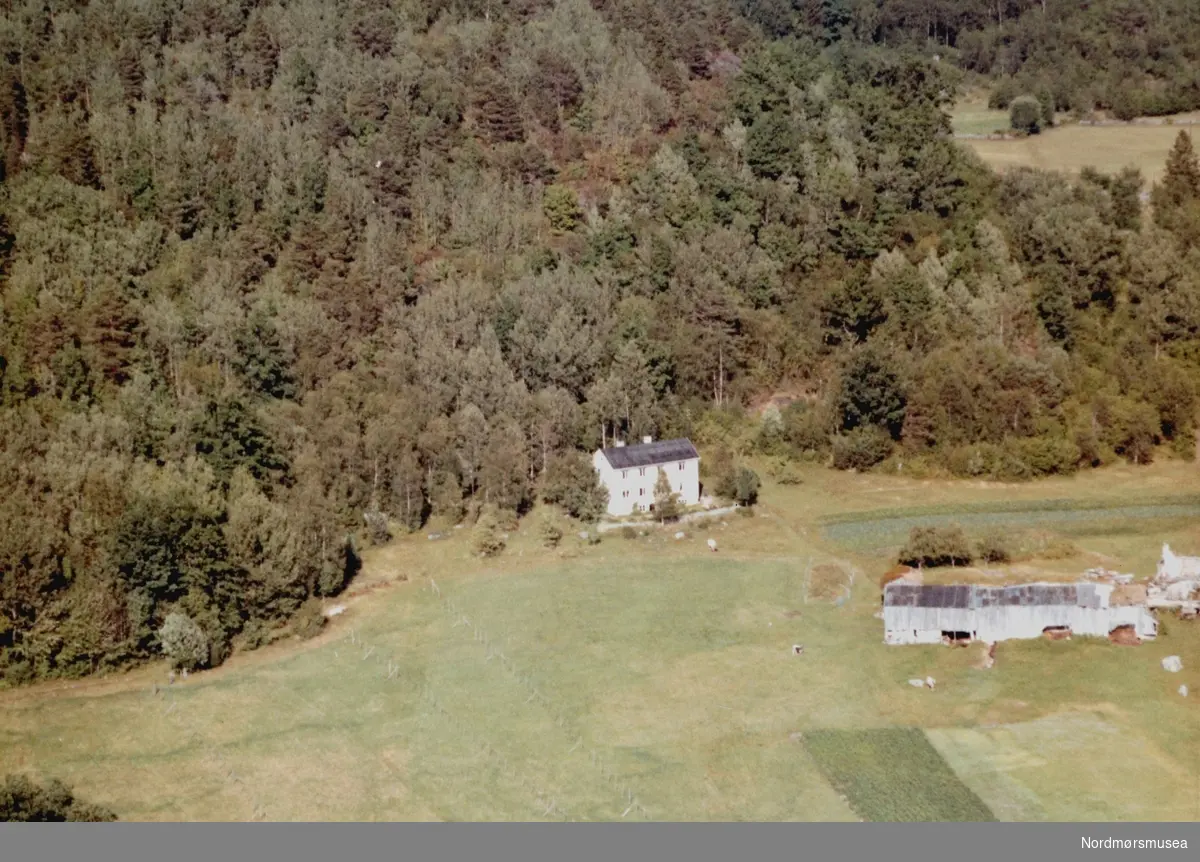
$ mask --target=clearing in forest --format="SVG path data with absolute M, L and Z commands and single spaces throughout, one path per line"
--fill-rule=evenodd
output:
M 502 557 L 485 562 L 473 555 L 467 529 L 432 543 L 419 533 L 367 552 L 360 585 L 392 584 L 352 599 L 314 642 L 276 644 L 166 687 L 161 666 L 106 680 L 59 683 L 0 693 L 0 771 L 59 778 L 127 820 L 850 820 L 863 818 L 1146 819 L 1159 815 L 1129 800 L 1164 800 L 1160 816 L 1191 820 L 1187 778 L 1200 772 L 1200 713 L 1175 691 L 1182 682 L 1200 691 L 1200 662 L 1168 675 L 1159 666 L 1165 655 L 1200 655 L 1200 626 L 1170 620 L 1159 639 L 1131 649 L 1077 640 L 1001 644 L 995 668 L 980 671 L 975 650 L 883 645 L 877 583 L 893 560 L 865 548 L 875 541 L 836 542 L 822 532 L 828 516 L 856 511 L 855 525 L 912 515 L 905 504 L 954 507 L 1024 501 L 1028 512 L 1066 511 L 1099 501 L 1129 501 L 1130 492 L 1179 497 L 1194 466 L 1163 464 L 1010 487 L 804 470 L 800 486 L 763 485 L 766 510 L 713 527 L 722 553 L 709 553 L 703 537 L 677 542 L 668 528 L 633 540 L 606 536 L 597 546 L 571 540 L 546 551 L 532 525 L 516 531 Z M 1073 533 L 1082 553 L 1104 553 L 1112 567 L 1149 573 L 1161 543 L 1200 549 L 1195 523 L 1145 508 L 1125 515 L 1120 534 Z M 807 561 L 861 572 L 845 602 L 805 601 Z M 1106 763 L 1080 770 L 1080 742 L 1106 748 Z M 853 778 L 874 758 L 887 769 L 866 781 Z M 912 688 L 907 679 L 935 677 L 937 690 Z M 820 590 L 839 582 L 832 568 L 814 581 Z M 1104 703 L 1102 727 L 1085 717 Z

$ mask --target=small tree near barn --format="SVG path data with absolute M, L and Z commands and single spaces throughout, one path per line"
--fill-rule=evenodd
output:
M 912 528 L 908 542 L 899 554 L 899 562 L 904 565 L 924 567 L 933 567 L 951 565 L 968 565 L 972 560 L 972 551 L 967 538 L 959 526 L 927 526 Z

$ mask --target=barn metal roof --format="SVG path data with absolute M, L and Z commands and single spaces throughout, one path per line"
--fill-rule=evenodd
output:
M 625 469 L 699 458 L 698 452 L 689 439 L 681 438 L 643 444 L 606 448 L 601 451 L 604 456 L 615 469 Z
M 899 607 L 950 608 L 965 609 L 1004 606 L 1074 606 L 1096 608 L 1101 607 L 1101 597 L 1093 584 L 1050 584 L 1040 583 L 1003 587 L 987 587 L 971 585 L 919 585 L 892 583 L 885 590 L 885 606 Z

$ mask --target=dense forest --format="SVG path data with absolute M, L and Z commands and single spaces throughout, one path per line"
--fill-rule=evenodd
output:
M 541 498 L 583 517 L 595 506 L 588 450 L 619 437 L 695 435 L 742 423 L 764 396 L 786 391 L 795 402 L 758 423 L 754 447 L 777 458 L 808 458 L 841 468 L 931 470 L 967 476 L 1020 478 L 1194 453 L 1195 378 L 1200 367 L 1200 164 L 1184 134 L 1149 208 L 1136 172 L 1070 178 L 1024 170 L 998 178 L 950 138 L 947 112 L 960 72 L 913 42 L 913 21 L 845 27 L 835 0 L 767 19 L 767 5 L 707 0 L 357 0 L 350 2 L 219 0 L 5 1 L 0 34 L 0 672 L 8 683 L 121 667 L 174 648 L 193 666 L 218 663 L 233 649 L 318 625 L 320 597 L 338 594 L 357 570 L 364 523 L 402 528 L 523 513 Z M 940 18 L 929 34 L 965 49 L 969 40 Z M 713 453 L 724 471 L 746 452 Z
M 741 0 L 746 16 L 772 36 L 804 35 L 827 44 L 847 40 L 921 50 L 993 82 L 993 106 L 1003 108 L 1021 92 L 1038 94 L 1059 110 L 1082 116 L 1104 109 L 1120 119 L 1200 110 L 1200 6 L 1191 0 Z

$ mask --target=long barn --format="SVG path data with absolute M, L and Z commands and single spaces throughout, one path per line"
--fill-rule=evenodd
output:
M 1105 637 L 1118 628 L 1131 625 L 1140 639 L 1154 638 L 1157 633 L 1157 620 L 1145 607 L 1137 605 L 1111 605 L 1110 600 L 1113 586 L 1095 583 L 1061 584 L 1036 583 L 1017 586 L 993 587 L 970 585 L 922 585 L 894 582 L 885 586 L 883 611 L 886 644 L 929 644 L 942 642 L 946 639 L 994 641 L 1039 638 L 1048 631 L 1068 631 L 1076 635 Z

